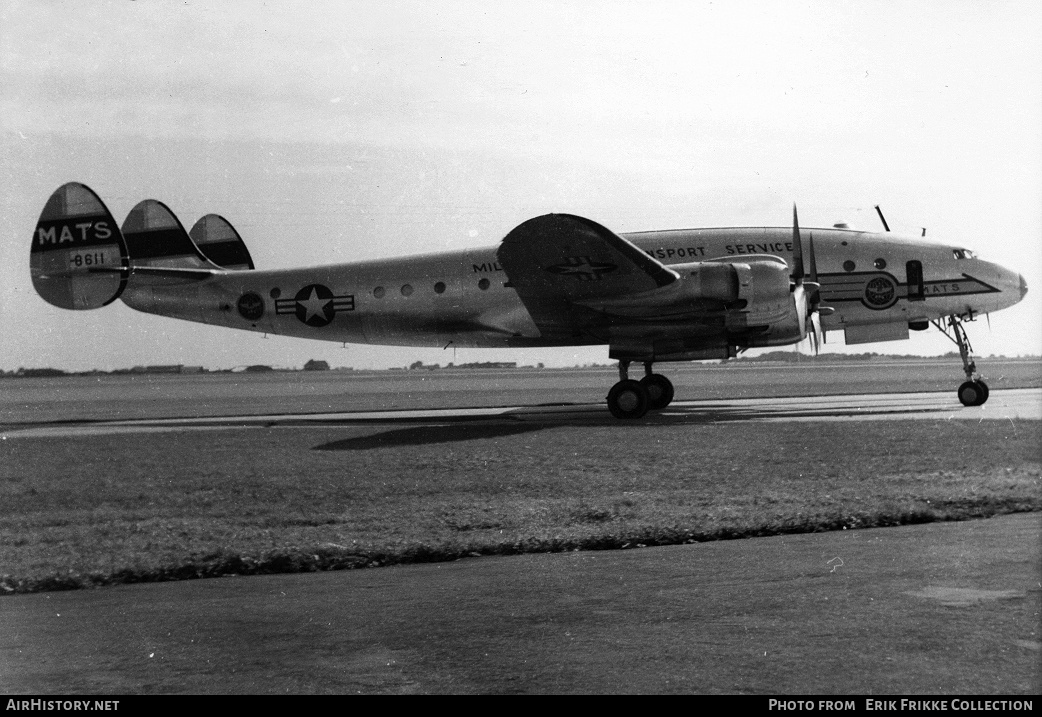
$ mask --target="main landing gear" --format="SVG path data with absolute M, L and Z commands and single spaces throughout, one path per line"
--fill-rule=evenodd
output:
M 963 317 L 952 315 L 947 318 L 947 324 L 942 320 L 932 320 L 933 324 L 958 346 L 967 380 L 959 386 L 958 397 L 963 406 L 979 406 L 985 403 L 989 396 L 989 388 L 977 372 L 975 363 L 972 359 L 972 349 L 967 335 L 962 325 Z M 973 320 L 973 314 L 968 314 L 966 320 Z
M 659 410 L 668 406 L 674 397 L 674 387 L 667 377 L 652 372 L 652 362 L 644 362 L 645 375 L 640 381 L 629 379 L 628 371 L 631 360 L 620 360 L 619 365 L 620 380 L 611 389 L 607 397 L 608 409 L 618 419 L 633 419 L 642 417 L 648 410 Z

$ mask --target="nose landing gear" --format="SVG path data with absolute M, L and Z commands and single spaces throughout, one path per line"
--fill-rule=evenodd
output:
M 958 387 L 958 398 L 963 405 L 969 407 L 982 405 L 987 401 L 990 392 L 987 385 L 981 378 L 972 359 L 972 349 L 967 335 L 962 325 L 964 319 L 960 316 L 952 315 L 947 318 L 947 324 L 940 320 L 932 320 L 933 324 L 958 346 L 967 380 Z M 973 320 L 973 313 L 967 315 L 967 320 Z
M 611 389 L 607 397 L 608 409 L 618 419 L 633 419 L 642 417 L 649 410 L 659 410 L 665 408 L 673 400 L 675 392 L 672 383 L 664 375 L 652 373 L 652 362 L 644 362 L 645 376 L 639 381 L 629 379 L 628 371 L 631 360 L 619 360 L 619 381 Z

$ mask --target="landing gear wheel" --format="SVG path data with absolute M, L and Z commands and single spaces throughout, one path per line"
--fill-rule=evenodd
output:
M 982 405 L 987 399 L 989 393 L 986 384 L 979 380 L 977 381 L 967 381 L 960 385 L 958 392 L 958 396 L 961 403 L 965 406 L 969 407 Z
M 634 419 L 642 417 L 647 411 L 650 403 L 648 392 L 640 382 L 634 380 L 626 379 L 618 382 L 611 389 L 607 397 L 608 408 L 614 417 L 622 419 Z
M 659 410 L 664 408 L 670 404 L 674 397 L 675 392 L 672 384 L 669 379 L 662 375 L 658 374 L 649 374 L 640 380 L 640 384 L 644 387 L 647 392 L 649 397 L 648 410 Z
M 982 392 L 982 397 L 977 405 L 982 405 L 988 400 L 990 393 L 988 386 L 983 381 L 978 379 L 974 382 L 977 383 L 979 388 Z

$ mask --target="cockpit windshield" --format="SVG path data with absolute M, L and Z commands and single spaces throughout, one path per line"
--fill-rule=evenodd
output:
M 964 259 L 972 259 L 976 258 L 974 252 L 966 249 L 956 248 L 953 252 L 955 259 L 959 260 Z

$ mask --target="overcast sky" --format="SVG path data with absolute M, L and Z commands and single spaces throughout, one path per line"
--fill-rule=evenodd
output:
M 1042 354 L 1042 3 L 939 0 L 924 2 L 464 2 L 23 2 L 0 0 L 0 107 L 3 187 L 0 200 L 0 369 L 46 366 L 80 369 L 167 363 L 228 367 L 259 363 L 298 367 L 311 357 L 363 368 L 453 361 L 445 351 L 333 344 L 231 331 L 137 313 L 120 303 L 92 312 L 62 311 L 36 297 L 29 275 L 28 248 L 39 212 L 53 190 L 67 181 L 83 181 L 100 194 L 119 221 L 143 198 L 164 200 L 188 227 L 206 212 L 222 213 L 241 231 L 259 268 L 281 268 L 494 244 L 520 221 L 552 210 L 583 214 L 619 232 L 692 226 L 787 225 L 795 201 L 805 226 L 880 228 L 872 206 L 881 203 L 892 228 L 962 244 L 1023 274 L 1032 290 L 1023 303 L 969 329 L 977 353 Z M 513 360 L 550 365 L 608 361 L 603 350 L 458 351 L 456 361 Z M 933 331 L 906 341 L 850 349 L 937 355 L 955 348 Z

